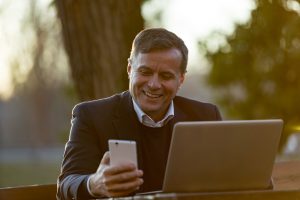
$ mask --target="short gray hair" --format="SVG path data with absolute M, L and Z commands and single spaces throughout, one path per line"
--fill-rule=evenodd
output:
M 133 41 L 132 47 L 130 55 L 129 62 L 133 61 L 136 56 L 140 53 L 147 53 L 155 51 L 172 49 L 173 48 L 177 49 L 181 52 L 182 56 L 181 66 L 180 67 L 181 73 L 185 73 L 186 71 L 188 59 L 188 50 L 183 40 L 180 38 L 175 34 L 174 33 L 162 28 L 148 28 L 150 29 L 145 29 L 138 33 Z

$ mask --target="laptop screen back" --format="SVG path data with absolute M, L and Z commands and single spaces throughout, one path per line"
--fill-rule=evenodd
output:
M 261 189 L 267 189 L 270 185 L 271 176 L 274 162 L 276 155 L 283 125 L 283 121 L 279 119 L 273 120 L 250 120 L 228 121 L 192 122 L 179 122 L 174 127 L 166 170 L 163 186 L 163 192 L 186 192 L 217 191 Z

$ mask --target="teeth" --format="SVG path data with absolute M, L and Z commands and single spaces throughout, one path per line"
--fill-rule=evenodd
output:
M 162 95 L 156 94 L 152 94 L 148 92 L 145 92 L 146 95 L 153 98 L 157 98 L 161 96 Z

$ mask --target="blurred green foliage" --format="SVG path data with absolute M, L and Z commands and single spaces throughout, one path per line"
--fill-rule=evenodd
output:
M 200 42 L 201 46 L 205 51 L 207 57 L 211 64 L 211 71 L 208 77 L 208 82 L 217 92 L 217 101 L 220 106 L 224 108 L 225 114 L 228 118 L 247 119 L 278 118 L 282 118 L 285 122 L 285 128 L 281 143 L 284 143 L 289 133 L 295 132 L 294 127 L 300 124 L 300 108 L 299 104 L 300 98 L 300 16 L 300 6 L 299 1 L 289 0 L 256 0 L 256 9 L 251 12 L 251 19 L 247 24 L 237 25 L 235 32 L 231 35 L 226 37 L 226 44 L 216 51 L 210 51 L 206 42 Z

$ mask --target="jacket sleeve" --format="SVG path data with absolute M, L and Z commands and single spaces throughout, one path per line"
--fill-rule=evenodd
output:
M 91 116 L 89 116 L 88 106 L 84 103 L 78 105 L 74 107 L 72 116 L 71 125 L 71 129 L 69 139 L 66 145 L 60 175 L 58 179 L 57 188 L 57 199 L 65 200 L 72 199 L 87 199 L 92 198 L 89 194 L 87 190 L 87 181 L 90 174 L 94 173 L 97 169 L 102 157 L 103 153 L 100 149 L 99 142 L 95 129 L 92 123 Z

